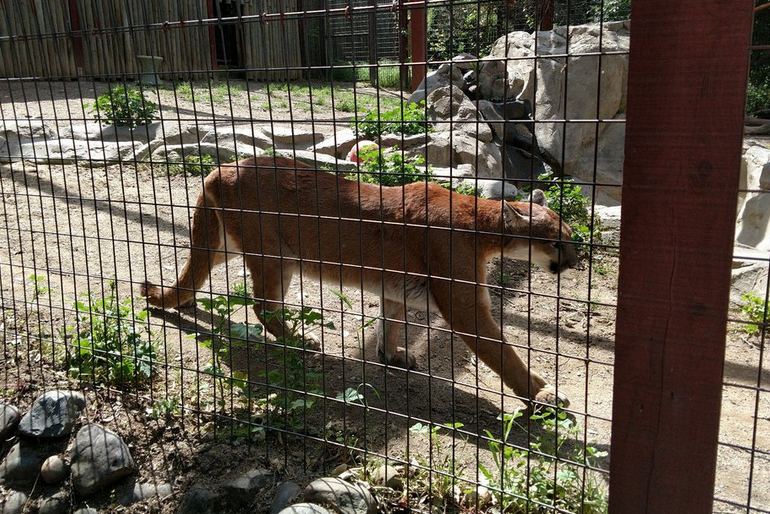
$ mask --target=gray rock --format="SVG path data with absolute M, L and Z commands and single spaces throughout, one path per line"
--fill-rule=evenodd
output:
M 737 305 L 743 304 L 742 294 L 752 292 L 763 298 L 766 290 L 768 278 L 767 252 L 762 251 L 752 248 L 736 245 L 733 257 L 730 297 L 731 302 Z
M 69 468 L 61 457 L 57 455 L 55 455 L 46 459 L 43 463 L 41 469 L 41 478 L 48 484 L 56 484 L 61 482 L 66 478 L 69 471 Z
M 501 37 L 492 47 L 489 59 L 480 72 L 479 84 L 481 96 L 486 99 L 511 98 L 530 101 L 538 123 L 534 128 L 540 148 L 551 158 L 563 161 L 564 173 L 586 179 L 593 177 L 594 166 L 592 158 L 597 141 L 601 144 L 610 130 L 610 123 L 600 124 L 599 131 L 593 123 L 571 123 L 567 128 L 562 121 L 565 117 L 572 119 L 615 119 L 624 116 L 626 101 L 628 63 L 629 33 L 627 24 L 590 24 L 556 28 L 552 31 L 516 32 Z M 623 142 L 602 149 L 613 161 L 622 162 Z M 562 56 L 568 47 L 570 55 L 569 60 Z M 580 83 L 580 87 L 567 86 Z
M 373 470 L 371 478 L 374 484 L 389 487 L 393 489 L 399 489 L 402 487 L 403 483 L 402 477 L 397 468 L 392 465 L 384 464 Z
M 65 491 L 60 491 L 50 497 L 44 499 L 39 508 L 39 514 L 64 514 L 69 512 L 71 503 L 69 493 Z
M 89 424 L 80 429 L 77 434 L 71 458 L 73 484 L 77 493 L 82 496 L 90 495 L 104 488 L 133 473 L 136 468 L 127 446 L 118 435 L 97 424 Z
M 285 508 L 303 491 L 299 485 L 290 481 L 283 482 L 277 487 L 273 501 L 270 510 L 270 514 L 277 514 Z
M 13 491 L 5 500 L 4 502 L 0 503 L 0 514 L 20 514 L 24 508 L 24 507 L 27 502 L 28 498 L 25 493 L 17 491 Z
M 75 514 L 99 514 L 97 510 L 93 508 L 88 507 L 84 507 L 77 510 L 72 513 Z
M 16 428 L 20 419 L 20 412 L 13 406 L 0 402 L 0 443 L 10 436 Z
M 318 153 L 325 154 L 331 156 L 341 158 L 345 158 L 355 144 L 359 139 L 354 131 L 350 129 L 337 130 L 332 136 L 331 136 L 318 143 L 313 149 Z
M 515 147 L 509 145 L 500 150 L 503 155 L 503 162 L 504 176 L 510 179 L 527 181 L 533 185 L 539 176 L 546 172 L 545 164 L 538 158 L 533 157 L 532 155 Z
M 219 490 L 212 490 L 199 484 L 194 484 L 186 493 L 181 503 L 178 514 L 218 514 L 224 511 L 223 507 L 225 500 L 223 491 Z
M 302 129 L 296 126 L 272 126 L 267 125 L 263 129 L 266 135 L 271 138 L 276 145 L 286 145 L 294 147 L 301 145 L 314 145 L 320 143 L 324 138 L 323 134 Z
M 324 154 L 318 154 L 311 151 L 303 150 L 278 150 L 275 154 L 285 157 L 307 164 L 318 170 L 325 171 L 343 172 L 350 171 L 357 169 L 356 163 L 344 159 L 340 159 Z
M 310 483 L 303 492 L 303 500 L 310 503 L 318 503 L 332 506 L 342 514 L 375 514 L 377 510 L 377 503 L 369 491 L 361 486 L 336 478 L 321 478 Z
M 455 133 L 453 139 L 453 145 L 455 152 L 455 165 L 462 164 L 469 164 L 475 167 L 477 176 L 481 178 L 501 178 L 503 175 L 502 157 L 500 148 L 495 142 L 485 143 L 472 138 L 465 134 Z
M 53 390 L 45 393 L 36 399 L 30 409 L 24 416 L 20 422 L 19 429 L 20 434 L 31 437 L 48 438 L 56 438 L 69 435 L 81 411 L 85 407 L 86 403 L 84 396 L 80 392 Z
M 127 505 L 157 497 L 162 499 L 169 496 L 173 493 L 172 486 L 168 483 L 159 483 L 150 482 L 146 483 L 128 483 L 118 498 L 118 502 L 122 505 Z
M 300 503 L 288 506 L 278 512 L 281 514 L 333 514 L 325 508 L 315 504 L 309 503 Z
M 468 98 L 460 87 L 452 86 L 438 87 L 428 95 L 426 102 L 428 106 L 429 119 L 433 122 L 436 132 L 446 132 L 450 131 L 461 132 L 484 142 L 491 142 L 493 138 L 492 130 L 489 125 L 480 114 L 473 101 Z
M 460 66 L 444 63 L 435 71 L 428 73 L 409 98 L 407 102 L 416 103 L 425 100 L 427 96 L 437 88 L 453 85 L 462 88 L 464 84 L 463 77 L 463 71 Z
M 231 504 L 242 505 L 246 505 L 260 489 L 262 489 L 273 482 L 274 477 L 272 472 L 262 469 L 253 469 L 223 484 L 222 488 Z
M 246 125 L 226 125 L 217 127 L 205 134 L 200 143 L 207 143 L 225 147 L 239 155 L 254 155 L 254 148 L 264 150 L 273 146 L 273 140 L 259 128 L 250 124 Z
M 55 138 L 56 134 L 54 130 L 47 126 L 42 120 L 34 119 L 28 119 L 26 120 L 4 120 L 0 126 L 0 162 L 12 162 L 21 160 L 21 149 L 22 145 L 37 143 L 45 143 L 46 140 Z
M 429 133 L 428 138 L 428 142 L 405 150 L 406 155 L 413 156 L 422 156 L 430 166 L 446 167 L 457 164 L 451 143 L 450 142 L 449 133 Z
M 236 154 L 234 150 L 226 147 L 217 145 L 213 143 L 196 143 L 193 144 L 161 146 L 157 148 L 148 147 L 148 151 L 152 151 L 152 157 L 153 161 L 166 162 L 172 162 L 180 156 L 185 157 L 189 155 L 208 155 L 214 158 L 217 163 L 227 163 L 236 161 Z M 261 153 L 261 150 L 256 149 L 253 151 Z M 170 156 L 173 152 L 176 156 Z
M 453 66 L 457 67 L 464 73 L 471 71 L 475 71 L 479 66 L 479 61 L 478 57 L 472 54 L 468 53 L 462 53 L 453 57 L 452 60 Z
M 27 441 L 20 441 L 12 447 L 0 465 L 0 482 L 5 483 L 29 483 L 34 482 L 38 475 L 41 465 L 49 454 L 50 449 L 46 446 L 40 446 Z
M 430 136 L 425 134 L 414 134 L 410 135 L 394 134 L 384 134 L 375 139 L 375 142 L 379 144 L 382 149 L 395 147 L 395 148 L 407 150 L 426 143 Z

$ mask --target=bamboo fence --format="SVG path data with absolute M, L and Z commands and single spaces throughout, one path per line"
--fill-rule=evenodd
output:
M 158 74 L 165 79 L 197 80 L 211 74 L 215 67 L 212 62 L 214 25 L 201 25 L 194 22 L 214 16 L 207 0 L 75 0 L 76 17 L 70 11 L 70 3 L 62 0 L 0 0 L 0 76 L 53 80 L 85 77 L 106 80 L 129 80 L 137 78 L 141 70 L 136 55 L 150 55 L 164 57 Z M 297 19 L 264 21 L 253 19 L 236 22 L 240 61 L 235 68 L 244 69 L 247 78 L 262 80 L 292 80 L 301 78 L 303 65 L 300 23 Z M 241 5 L 241 15 L 295 11 L 299 0 L 246 0 Z M 77 42 L 82 42 L 82 57 L 78 55 Z M 82 62 L 82 69 L 78 71 L 78 62 Z M 186 20 L 193 23 L 172 23 Z

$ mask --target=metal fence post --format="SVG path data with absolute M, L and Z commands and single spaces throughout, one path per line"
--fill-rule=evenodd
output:
M 616 513 L 711 512 L 715 471 L 731 264 L 752 11 L 751 2 L 649 0 L 633 3 L 622 221 L 611 462 L 610 511 Z

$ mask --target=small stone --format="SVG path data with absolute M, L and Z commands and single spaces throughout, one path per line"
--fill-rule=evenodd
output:
M 40 506 L 39 510 L 39 514 L 64 514 L 69 511 L 70 501 L 69 493 L 65 491 L 61 491 L 45 499 Z
M 261 469 L 253 469 L 224 484 L 222 488 L 231 503 L 239 505 L 243 505 L 247 504 L 259 490 L 267 486 L 273 479 L 273 473 L 267 470 Z
M 221 490 L 213 491 L 199 484 L 194 484 L 186 493 L 177 514 L 218 514 L 222 512 L 222 506 L 224 499 L 224 494 Z
M 400 489 L 402 486 L 402 478 L 397 468 L 387 464 L 383 464 L 374 470 L 371 477 L 374 484 L 385 486 L 394 489 Z
M 54 455 L 45 460 L 41 468 L 41 476 L 44 481 L 49 484 L 55 484 L 59 483 L 65 479 L 69 470 L 68 466 L 60 456 Z
M 42 438 L 56 438 L 69 435 L 80 412 L 87 405 L 84 396 L 78 392 L 53 390 L 45 393 L 36 399 L 30 409 L 20 421 L 19 432 L 23 435 Z
M 97 424 L 89 424 L 80 429 L 77 434 L 71 460 L 72 464 L 72 478 L 75 489 L 78 494 L 83 496 L 92 494 L 134 472 L 136 468 L 127 446 L 123 440 L 116 434 Z
M 43 448 L 26 441 L 20 441 L 12 447 L 0 465 L 0 483 L 13 482 L 26 483 L 33 482 L 37 477 L 43 463 L 49 454 L 47 448 Z
M 315 504 L 309 503 L 299 503 L 297 504 L 288 506 L 279 512 L 279 514 L 331 514 L 331 512 L 325 508 Z
M 0 402 L 0 442 L 4 441 L 9 436 L 12 434 L 19 422 L 20 418 L 20 413 L 14 406 L 6 404 Z
M 159 483 L 150 482 L 146 483 L 139 483 L 127 484 L 127 485 L 117 501 L 122 505 L 128 505 L 156 497 L 163 498 L 170 496 L 172 493 L 172 486 L 168 483 Z
M 0 513 L 5 514 L 17 514 L 21 513 L 26 503 L 28 498 L 26 494 L 18 491 L 14 491 L 6 498 L 4 502 L 0 503 Z
M 270 510 L 270 514 L 277 514 L 287 507 L 301 492 L 301 487 L 297 484 L 288 480 L 287 482 L 282 482 L 277 488 Z
M 321 478 L 310 483 L 303 492 L 303 500 L 307 502 L 326 504 L 334 506 L 336 510 L 342 514 L 375 514 L 377 510 L 377 503 L 369 491 L 358 485 L 349 483 L 337 478 Z

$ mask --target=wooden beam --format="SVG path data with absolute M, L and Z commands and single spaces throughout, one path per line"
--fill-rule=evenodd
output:
M 621 256 L 617 320 L 610 486 L 610 512 L 619 514 L 681 512 L 709 514 L 712 510 L 734 228 L 739 177 L 748 58 L 752 18 L 752 2 L 709 0 L 646 0 L 632 3 L 633 28 L 630 60 L 621 235 Z
M 413 8 L 410 13 L 410 29 L 411 61 L 414 63 L 425 63 L 427 57 L 426 53 L 427 13 L 427 8 Z M 427 64 L 412 64 L 411 92 L 415 90 L 426 76 L 427 70 Z

